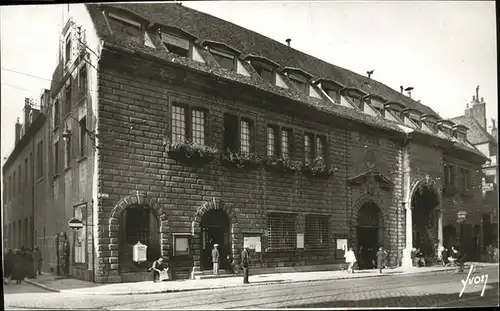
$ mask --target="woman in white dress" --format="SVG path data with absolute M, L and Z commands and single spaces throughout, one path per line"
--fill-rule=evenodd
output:
M 350 273 L 352 273 L 354 272 L 353 267 L 356 262 L 357 261 L 353 250 L 352 251 L 352 247 L 350 247 L 348 251 L 347 251 L 345 255 L 345 260 L 347 264 L 348 262 L 348 267 L 347 271 Z

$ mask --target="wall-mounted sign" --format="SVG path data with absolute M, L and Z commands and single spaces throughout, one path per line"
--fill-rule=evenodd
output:
M 297 236 L 297 248 L 299 249 L 303 249 L 304 247 L 304 234 L 302 233 L 298 233 Z
M 244 248 L 248 248 L 256 251 L 257 253 L 257 244 L 261 245 L 261 237 L 259 236 L 246 236 L 248 237 L 244 237 Z
M 142 262 L 147 261 L 147 246 L 143 244 L 140 241 L 133 246 L 133 261 L 136 262 Z
M 80 219 L 76 218 L 73 218 L 68 221 L 68 226 L 69 228 L 74 230 L 78 230 L 84 227 L 84 225 L 82 221 Z
M 482 186 L 482 190 L 485 192 L 489 191 L 493 191 L 494 190 L 494 186 L 493 183 L 484 183 Z
M 338 239 L 336 240 L 337 250 L 342 250 L 346 251 L 347 249 L 347 239 Z

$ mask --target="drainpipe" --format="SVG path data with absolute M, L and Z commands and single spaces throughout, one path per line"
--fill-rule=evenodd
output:
M 30 178 L 31 182 L 32 212 L 32 224 L 31 229 L 32 243 L 31 248 L 34 249 L 35 243 L 35 233 L 34 235 L 35 229 L 35 197 L 34 199 L 35 193 L 35 184 L 34 175 L 35 177 L 34 166 L 34 156 L 35 146 L 34 142 L 35 138 L 35 134 L 32 137 L 32 150 L 31 155 L 32 153 L 31 160 L 31 173 L 33 177 L 33 178 Z

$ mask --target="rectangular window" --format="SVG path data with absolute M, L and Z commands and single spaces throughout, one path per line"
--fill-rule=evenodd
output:
M 292 214 L 270 214 L 268 217 L 268 248 L 276 250 L 285 250 L 296 249 L 297 244 L 296 223 L 296 215 Z
M 82 96 L 83 95 L 86 93 L 88 81 L 87 73 L 87 69 L 86 66 L 84 66 L 80 69 L 79 74 L 78 84 L 79 92 Z
M 183 57 L 189 57 L 190 46 L 190 42 L 188 40 L 169 34 L 165 33 L 161 33 L 161 37 L 162 41 L 169 52 L 170 52 Z
M 240 134 L 241 132 L 240 145 L 240 152 L 245 153 L 250 153 L 252 150 L 252 125 L 250 120 L 242 119 L 241 122 L 241 127 Z
M 54 121 L 53 125 L 54 129 L 58 127 L 60 123 L 60 119 L 59 110 L 60 109 L 59 100 L 56 100 L 53 107 L 53 121 Z
M 329 216 L 310 215 L 306 215 L 305 240 L 306 248 L 328 248 L 330 243 L 329 228 Z
M 277 155 L 276 148 L 276 141 L 277 143 L 276 134 L 277 130 L 276 128 L 272 126 L 268 126 L 267 129 L 267 156 L 275 156 Z
M 264 80 L 270 83 L 274 83 L 274 71 L 268 68 L 266 68 L 262 66 L 256 66 L 254 67 L 256 71 L 262 78 Z
M 54 172 L 56 175 L 59 171 L 59 143 L 57 140 L 54 144 Z
M 87 126 L 86 128 L 87 123 L 86 121 L 86 117 L 83 117 L 79 122 L 80 133 L 79 138 L 80 145 L 79 146 L 79 156 L 82 157 L 86 154 L 86 132 Z
M 210 51 L 212 55 L 216 61 L 219 65 L 219 66 L 228 70 L 235 71 L 235 56 L 221 51 L 211 49 Z
M 173 234 L 174 246 L 174 256 L 185 255 L 189 255 L 189 235 L 185 234 Z
M 186 125 L 186 111 L 185 107 L 178 106 L 176 105 L 172 105 L 172 140 L 175 141 L 185 141 L 186 139 L 186 134 L 187 130 Z
M 325 147 L 324 137 L 318 136 L 316 136 L 316 157 L 321 157 L 324 159 L 326 158 Z
M 71 60 L 72 50 L 72 43 L 70 35 L 68 35 L 67 39 L 66 37 L 65 48 L 65 63 L 67 64 Z
M 67 139 L 66 141 L 65 139 L 65 160 L 64 167 L 66 168 L 70 166 L 71 158 L 71 139 Z
M 282 129 L 281 132 L 281 153 L 283 158 L 288 158 L 291 156 L 292 152 L 292 134 L 291 130 L 286 129 Z
M 337 103 L 339 102 L 338 99 L 338 92 L 335 90 L 329 89 L 325 89 L 325 91 L 330 98 L 335 102 Z
M 65 90 L 65 112 L 63 113 L 67 114 L 71 112 L 72 102 L 72 96 L 71 83 L 69 83 Z
M 143 44 L 144 39 L 144 35 L 142 29 L 141 24 L 137 22 L 128 19 L 111 13 L 108 13 L 108 19 L 109 25 L 114 35 L 123 39 L 129 40 L 135 42 L 139 44 Z
M 313 150 L 313 144 L 312 146 L 313 140 L 313 135 L 309 134 L 304 134 L 304 159 L 306 163 L 310 163 L 313 159 L 314 155 Z
M 193 109 L 192 112 L 192 138 L 193 142 L 198 144 L 205 145 L 205 134 L 206 120 L 205 111 L 201 110 Z

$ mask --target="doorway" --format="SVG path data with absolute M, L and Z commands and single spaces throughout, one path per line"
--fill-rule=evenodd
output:
M 434 189 L 426 185 L 420 185 L 413 195 L 411 203 L 412 209 L 412 223 L 413 239 L 412 244 L 414 248 L 418 248 L 423 252 L 426 257 L 434 253 L 434 247 L 438 237 L 437 228 L 437 219 L 435 211 L 436 206 L 439 204 L 439 199 Z
M 224 270 L 226 261 L 225 257 L 231 253 L 231 243 L 229 231 L 229 220 L 226 213 L 220 210 L 212 210 L 205 213 L 202 218 L 200 224 L 201 243 L 200 262 L 202 270 L 210 270 L 213 268 L 212 259 L 212 251 L 214 244 L 218 244 L 220 263 L 220 268 Z
M 360 210 L 358 215 L 357 234 L 359 266 L 360 269 L 370 269 L 374 268 L 373 260 L 374 261 L 376 252 L 379 246 L 379 233 L 380 211 L 377 205 L 371 201 L 363 205 Z

